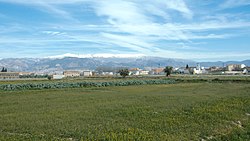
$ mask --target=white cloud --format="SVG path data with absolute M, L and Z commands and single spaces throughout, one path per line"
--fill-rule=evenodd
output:
M 107 33 L 102 33 L 101 35 L 106 38 L 107 38 L 111 40 L 118 40 L 120 41 L 129 43 L 135 45 L 140 46 L 145 48 L 149 48 L 153 47 L 153 44 L 147 43 L 142 41 L 143 39 L 143 37 L 134 36 L 122 35 L 118 35 Z
M 184 16 L 188 18 L 192 18 L 193 16 L 193 14 L 191 10 L 187 7 L 186 3 L 182 0 L 169 0 L 165 2 L 167 3 L 166 4 L 167 8 L 168 8 L 179 11 L 179 12 L 183 13 Z
M 116 46 L 121 48 L 127 48 L 136 52 L 142 53 L 145 54 L 149 54 L 155 49 L 152 44 L 149 43 L 142 39 L 138 39 L 138 37 L 132 36 L 115 35 L 107 33 L 102 33 L 102 37 L 104 37 L 104 39 L 102 43 L 106 43 L 107 45 Z
M 127 19 L 139 20 L 138 18 L 139 16 L 140 20 L 145 13 L 141 13 L 146 11 L 149 12 L 154 12 L 151 14 L 161 16 L 165 18 L 169 17 L 168 16 L 167 12 L 164 10 L 160 10 L 163 9 L 170 9 L 175 10 L 182 13 L 185 17 L 190 18 L 192 18 L 193 14 L 186 4 L 185 1 L 181 0 L 167 0 L 169 1 L 161 0 L 150 1 L 146 0 L 136 0 L 138 1 L 130 0 L 110 0 L 106 1 L 102 0 L 103 1 L 83 0 L 37 0 L 33 1 L 27 0 L 0 0 L 0 2 L 4 2 L 21 4 L 30 5 L 38 5 L 46 7 L 52 11 L 64 15 L 68 15 L 68 13 L 67 12 L 62 10 L 54 6 L 58 6 L 68 4 L 80 4 L 91 3 L 93 7 L 95 7 L 99 15 L 103 15 L 108 16 L 112 19 L 112 18 L 123 21 Z M 163 6 L 163 8 L 159 8 L 159 6 Z M 127 16 L 132 16 L 131 18 Z M 120 16 L 118 15 L 121 14 Z M 121 19 L 123 18 L 124 20 Z
M 38 5 L 47 12 L 54 14 L 59 15 L 64 18 L 67 19 L 75 21 L 77 19 L 74 19 L 70 13 L 57 7 L 57 6 L 49 4 L 44 2 L 40 2 Z
M 107 54 L 103 53 L 104 54 L 77 54 L 67 53 L 65 54 L 52 56 L 44 57 L 47 58 L 59 58 L 70 57 L 85 58 L 113 58 L 111 57 L 120 58 L 127 58 L 142 57 L 146 55 L 142 54 L 109 54 L 111 53 Z
M 139 24 L 151 22 L 149 20 L 142 12 L 139 8 L 137 4 L 133 2 L 121 0 L 110 0 L 109 2 L 105 1 L 98 1 L 94 6 L 95 9 L 98 16 L 106 16 L 108 17 L 107 20 L 110 24 Z
M 18 4 L 29 5 L 34 7 L 35 6 L 39 8 L 41 10 L 49 13 L 56 16 L 57 17 L 59 17 L 74 21 L 76 21 L 76 19 L 74 19 L 70 13 L 65 10 L 61 9 L 59 6 L 63 4 L 71 4 L 79 2 L 83 2 L 84 0 L 51 0 L 37 0 L 33 1 L 27 0 L 0 0 L 0 2 L 13 3 Z M 61 16 L 58 16 L 59 15 Z
M 159 38 L 160 40 L 164 39 L 165 40 L 184 40 L 201 39 L 222 38 L 226 38 L 230 37 L 228 33 L 222 34 L 216 34 L 206 33 L 206 31 L 210 31 L 226 29 L 230 29 L 243 28 L 250 27 L 250 23 L 248 22 L 232 22 L 230 23 L 228 22 L 224 24 L 217 22 L 212 21 L 208 21 L 203 23 L 183 24 L 175 24 L 171 23 L 165 24 L 157 24 L 159 23 L 151 24 L 143 24 L 139 25 L 125 24 L 116 25 L 115 28 L 116 28 L 115 32 L 119 33 L 128 33 L 135 36 L 139 36 L 146 37 L 144 36 L 154 37 L 154 40 L 155 39 Z M 148 37 L 144 39 L 148 40 Z M 199 34 L 202 33 L 204 34 Z
M 20 28 L 14 28 L 10 25 L 0 27 L 0 33 L 6 35 L 6 39 L 3 35 L 0 43 L 5 44 L 10 44 L 17 43 L 24 46 L 28 44 L 32 45 L 37 44 L 42 44 L 50 46 L 54 46 L 62 42 L 66 44 L 69 42 L 87 42 L 90 44 L 99 44 L 105 48 L 111 48 L 109 49 L 120 48 L 148 55 L 155 54 L 153 55 L 161 54 L 161 56 L 167 56 L 181 58 L 191 54 L 192 53 L 183 53 L 169 49 L 168 42 L 180 42 L 188 43 L 195 40 L 208 39 L 221 39 L 230 38 L 234 36 L 240 36 L 238 31 L 237 35 L 236 33 L 229 30 L 240 29 L 242 30 L 250 28 L 250 23 L 248 19 L 243 19 L 240 14 L 238 18 L 230 18 L 235 16 L 233 15 L 226 16 L 224 15 L 211 15 L 208 13 L 201 16 L 207 16 L 201 21 L 195 19 L 197 15 L 196 10 L 190 9 L 188 1 L 180 0 L 156 0 L 152 1 L 144 0 L 110 0 L 106 1 L 88 0 L 38 0 L 34 1 L 26 0 L 0 0 L 0 2 L 5 2 L 21 4 L 35 6 L 39 9 L 44 11 L 54 16 L 65 18 L 66 20 L 70 20 L 70 24 L 63 23 L 53 23 L 50 21 L 40 24 L 36 27 L 28 27 L 25 25 Z M 85 25 L 80 20 L 75 18 L 80 15 L 74 16 L 73 12 L 66 8 L 68 5 L 76 7 L 80 5 L 82 6 L 87 4 L 90 5 L 91 14 L 95 13 L 97 15 L 90 15 L 102 22 L 98 23 L 94 23 Z M 239 1 L 229 0 L 223 4 L 226 7 L 232 7 L 249 4 L 250 2 L 245 0 L 237 0 Z M 8 38 L 7 33 L 24 32 L 26 36 L 22 37 Z M 198 48 L 183 45 L 182 48 L 194 50 Z M 204 53 L 199 52 L 197 56 L 203 58 L 208 56 Z M 76 8 L 75 10 L 81 14 L 86 14 Z M 159 45 L 159 42 L 166 42 L 163 46 Z M 178 43 L 174 44 L 179 47 Z M 195 58 L 195 54 L 191 57 Z
M 165 22 L 170 21 L 171 17 L 168 13 L 167 13 L 165 8 L 163 9 L 158 5 L 155 3 L 145 3 L 145 5 L 143 7 L 144 13 L 150 16 L 150 15 L 159 17 L 163 19 L 164 21 L 162 22 Z M 155 19 L 150 19 L 153 20 Z
M 69 4 L 82 2 L 87 1 L 91 1 L 89 0 L 0 0 L 0 2 L 16 3 L 23 4 L 29 4 L 27 5 L 33 4 L 31 5 L 36 4 L 44 3 L 51 4 Z
M 62 35 L 66 35 L 66 33 L 65 32 L 53 31 L 42 31 L 42 33 L 50 35 L 58 35 L 58 36 Z
M 220 5 L 220 8 L 226 9 L 227 8 L 232 8 L 246 5 L 250 5 L 250 1 L 248 0 L 226 0 L 225 2 Z

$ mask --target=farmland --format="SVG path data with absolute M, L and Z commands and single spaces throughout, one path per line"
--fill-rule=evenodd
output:
M 181 80 L 189 80 L 189 82 L 180 82 L 173 84 L 136 85 L 122 86 L 96 87 L 72 88 L 29 90 L 0 91 L 0 140 L 203 140 L 250 140 L 250 87 L 248 78 L 212 78 L 182 78 Z M 216 80 L 240 80 L 238 83 L 229 81 L 222 82 Z M 19 84 L 20 81 L 6 82 L 12 84 Z M 37 82 L 32 80 L 32 83 L 43 83 L 48 81 Z M 201 79 L 210 81 L 191 81 Z M 106 81 L 122 81 L 112 79 Z M 172 76 L 174 80 L 180 78 Z M 104 80 L 93 80 L 98 82 Z M 62 80 L 68 82 L 72 80 Z M 82 80 L 72 81 L 79 82 Z M 135 78 L 127 78 L 129 80 Z

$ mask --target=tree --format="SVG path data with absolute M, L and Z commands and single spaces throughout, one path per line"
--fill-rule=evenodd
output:
M 7 68 L 5 68 L 3 67 L 1 71 L 2 72 L 7 72 Z
M 164 68 L 164 72 L 165 72 L 167 77 L 170 76 L 170 75 L 172 72 L 173 67 L 171 66 L 166 66 L 165 70 Z
M 48 77 L 47 75 L 48 80 L 51 80 L 52 78 L 53 77 L 49 75 Z
M 129 73 L 128 69 L 121 69 L 117 72 L 124 78 L 129 75 Z

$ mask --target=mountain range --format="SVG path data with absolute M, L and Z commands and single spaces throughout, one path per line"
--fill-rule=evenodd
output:
M 140 57 L 125 57 L 121 58 L 113 57 L 97 57 L 81 58 L 75 57 L 53 58 L 8 58 L 0 60 L 0 68 L 3 67 L 8 68 L 9 71 L 13 71 L 36 72 L 49 72 L 53 71 L 72 70 L 92 70 L 100 68 L 119 68 L 123 67 L 130 68 L 134 68 L 157 67 L 163 67 L 167 66 L 180 67 L 184 67 L 188 64 L 190 66 L 194 66 L 198 63 L 205 67 L 218 66 L 222 67 L 223 65 L 225 66 L 228 64 L 244 64 L 250 67 L 250 60 L 240 61 L 230 61 L 224 62 L 220 61 L 216 62 L 196 62 L 191 60 L 177 59 L 166 58 L 156 57 L 149 57 L 144 56 Z

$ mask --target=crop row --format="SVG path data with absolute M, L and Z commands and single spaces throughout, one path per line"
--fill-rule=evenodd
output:
M 14 84 L 4 84 L 0 85 L 0 90 L 10 91 L 15 90 L 21 90 L 40 89 L 47 89 L 66 88 L 72 88 L 91 87 L 99 87 L 118 86 L 126 86 L 137 85 L 141 85 L 164 84 L 172 84 L 176 82 L 173 80 L 167 80 L 157 79 L 155 80 L 127 80 L 119 81 L 101 82 L 90 82 L 86 81 L 80 82 L 58 82 L 52 83 L 54 82 L 46 83 L 32 83 Z

